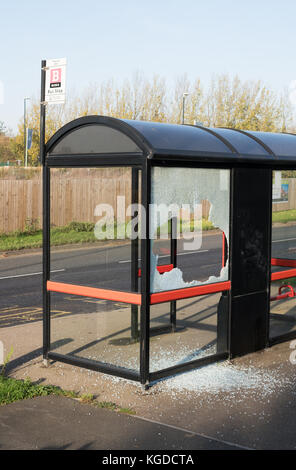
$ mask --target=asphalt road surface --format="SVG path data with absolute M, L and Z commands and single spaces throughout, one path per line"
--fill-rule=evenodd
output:
M 120 290 L 130 290 L 131 268 L 131 251 L 129 243 L 116 246 L 100 247 L 94 246 L 80 247 L 54 248 L 51 258 L 51 280 L 75 284 Z M 0 327 L 13 325 L 40 319 L 42 315 L 42 257 L 41 252 L 5 256 L 0 259 Z M 203 237 L 201 248 L 197 251 L 191 250 L 183 251 L 181 241 L 178 245 L 178 254 L 177 265 L 184 272 L 184 281 L 197 280 L 204 280 L 211 276 L 219 276 L 222 258 L 222 234 L 207 233 Z M 296 258 L 296 228 L 291 226 L 273 228 L 273 241 L 272 256 Z M 66 315 L 81 309 L 81 303 L 84 299 L 73 299 L 69 308 L 69 297 L 61 296 L 60 300 L 54 307 L 53 315 Z M 169 264 L 169 241 L 155 244 L 155 250 L 159 256 L 159 264 Z M 85 312 L 92 311 L 94 305 L 85 301 L 83 308 Z

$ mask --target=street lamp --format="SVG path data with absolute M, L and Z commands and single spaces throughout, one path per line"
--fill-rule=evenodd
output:
M 31 99 L 29 97 L 25 97 L 24 100 L 24 164 L 26 168 L 27 166 L 27 131 L 26 118 L 27 114 L 26 109 L 26 102 Z
M 184 124 L 184 117 L 185 105 L 185 101 L 186 97 L 190 94 L 188 92 L 184 92 L 183 94 L 182 103 L 182 124 Z

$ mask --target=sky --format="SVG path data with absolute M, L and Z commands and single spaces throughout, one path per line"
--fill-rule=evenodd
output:
M 156 73 L 171 82 L 186 73 L 190 81 L 199 77 L 204 85 L 208 84 L 214 75 L 225 74 L 232 76 L 238 75 L 241 80 L 259 80 L 277 92 L 281 92 L 296 80 L 295 46 L 296 42 L 296 2 L 292 0 L 133 0 L 59 0 L 55 2 L 44 2 L 33 0 L 0 0 L 0 119 L 15 133 L 23 115 L 24 97 L 40 97 L 40 64 L 42 59 L 67 58 L 67 94 L 74 90 L 79 94 L 91 83 L 100 83 L 113 77 L 118 83 L 127 78 L 131 78 L 138 70 L 149 79 Z

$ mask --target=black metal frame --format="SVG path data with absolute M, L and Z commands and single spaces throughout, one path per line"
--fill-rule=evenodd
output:
M 44 346 L 43 355 L 45 359 L 62 362 L 84 368 L 140 382 L 146 387 L 154 381 L 181 372 L 185 372 L 229 357 L 228 351 L 218 353 L 154 372 L 150 372 L 149 362 L 150 356 L 150 338 L 153 331 L 150 327 L 150 269 L 149 206 L 151 198 L 151 166 L 159 166 L 159 162 L 148 159 L 142 160 L 142 165 L 132 166 L 132 180 L 133 184 L 132 199 L 136 203 L 138 193 L 136 180 L 141 169 L 141 201 L 146 210 L 146 235 L 141 237 L 141 289 L 142 303 L 140 307 L 140 373 L 119 366 L 68 355 L 64 355 L 50 351 L 50 294 L 45 286 L 50 278 L 50 169 L 64 166 L 62 165 L 53 165 L 49 157 L 44 166 L 44 243 L 43 248 L 44 258 L 43 281 L 44 289 L 43 293 L 44 303 Z M 103 161 L 93 166 L 102 167 L 121 166 L 122 160 L 118 159 L 117 155 L 108 155 L 108 165 Z M 170 326 L 164 329 L 174 332 L 176 327 L 176 301 L 171 301 L 171 319 Z M 138 306 L 132 304 L 131 311 L 131 318 L 132 334 L 135 335 L 138 328 L 137 322 L 135 319 L 138 315 Z M 172 236 L 170 241 L 171 249 L 171 263 L 176 265 L 176 239 Z M 138 260 L 137 239 L 137 243 L 131 244 L 132 259 Z M 72 157 L 62 158 L 65 167 L 74 167 Z M 132 273 L 132 283 L 136 287 L 137 268 Z M 87 161 L 80 162 L 79 167 L 84 168 L 90 167 Z M 174 167 L 184 167 L 183 161 L 179 160 L 177 165 L 175 161 Z M 200 165 L 190 162 L 189 167 L 194 168 L 200 168 Z M 223 168 L 231 170 L 231 167 L 223 165 Z M 207 168 L 213 167 L 207 164 Z M 138 266 L 135 261 L 134 267 Z M 96 160 L 96 157 L 91 157 Z
M 290 341 L 294 339 L 296 339 L 296 330 L 273 337 L 270 336 L 270 301 L 269 303 L 268 319 L 267 332 L 267 346 L 271 347 L 272 346 L 283 342 Z M 296 170 L 296 166 L 294 163 L 294 166 L 289 166 L 289 168 L 282 168 L 275 167 L 271 169 L 271 188 L 270 213 L 272 213 L 272 171 L 277 170 L 275 169 L 281 170 L 285 169 Z M 270 260 L 271 258 L 271 252 L 272 230 L 272 223 L 270 223 L 270 232 L 269 236 L 270 244 Z M 270 280 L 269 285 L 269 289 L 268 293 L 270 298 L 271 276 L 271 264 L 270 262 L 269 277 Z
M 273 152 L 257 138 L 244 131 L 240 131 L 260 143 L 269 154 L 270 158 L 259 156 L 241 156 L 232 145 L 226 142 L 231 154 L 226 156 L 218 153 L 165 150 L 154 150 L 142 135 L 123 122 L 115 119 L 94 116 L 77 119 L 66 125 L 53 136 L 45 146 L 44 142 L 45 122 L 45 106 L 41 103 L 41 126 L 40 155 L 43 166 L 43 302 L 44 313 L 43 334 L 43 354 L 45 359 L 51 359 L 137 381 L 147 386 L 154 381 L 177 373 L 187 371 L 217 361 L 251 352 L 290 339 L 296 338 L 296 331 L 271 340 L 269 336 L 269 295 L 271 279 L 271 219 L 272 197 L 272 169 L 295 169 L 295 162 L 290 158 L 277 159 Z M 141 236 L 141 282 L 140 331 L 139 343 L 140 349 L 140 371 L 136 372 L 106 363 L 59 354 L 50 351 L 50 294 L 47 289 L 47 282 L 50 278 L 50 168 L 73 167 L 116 167 L 119 166 L 130 167 L 132 171 L 132 202 L 138 202 L 139 172 L 141 176 L 141 202 L 146 210 L 145 237 Z M 230 169 L 230 220 L 229 259 L 229 277 L 232 282 L 243 269 L 250 277 L 250 283 L 245 284 L 243 279 L 236 282 L 224 297 L 224 322 L 222 326 L 223 338 L 216 354 L 154 372 L 150 372 L 149 364 L 150 332 L 150 259 L 149 208 L 151 197 L 151 170 L 153 166 Z M 94 123 L 108 125 L 124 132 L 135 141 L 143 153 L 125 154 L 83 155 L 55 155 L 50 153 L 55 144 L 67 134 L 80 126 Z M 238 203 L 242 185 L 247 185 L 253 168 L 265 178 L 260 193 L 264 200 L 258 199 L 257 214 L 250 214 L 249 221 L 251 227 L 259 226 L 267 242 L 267 251 L 260 247 L 264 269 L 264 277 L 262 273 L 262 266 L 252 262 L 252 255 L 247 252 L 247 239 L 238 239 L 238 235 L 244 227 L 241 209 L 249 201 Z M 138 240 L 131 244 L 132 274 L 132 289 L 138 291 Z M 131 309 L 132 338 L 138 340 L 138 306 L 133 305 Z M 174 234 L 174 225 L 172 221 L 171 232 L 171 264 L 177 265 L 177 243 Z M 171 301 L 170 306 L 170 329 L 175 332 L 176 324 L 176 301 Z M 245 307 L 255 312 L 244 324 L 244 331 L 241 326 L 242 314 Z M 213 131 L 207 130 L 213 134 L 225 143 L 224 139 Z M 41 102 L 44 102 L 44 88 L 42 88 Z M 260 227 L 259 220 L 262 216 L 264 220 Z M 238 329 L 240 334 L 240 344 L 238 340 Z M 244 253 L 238 258 L 238 252 Z M 246 262 L 250 269 L 246 270 Z M 267 227 L 264 232 L 263 224 Z

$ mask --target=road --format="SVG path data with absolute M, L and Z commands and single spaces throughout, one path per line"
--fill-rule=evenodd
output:
M 119 290 L 130 290 L 131 266 L 130 258 L 131 254 L 130 245 L 125 244 L 101 248 L 91 246 L 54 249 L 51 258 L 51 280 Z M 0 267 L 0 327 L 19 324 L 40 319 L 42 315 L 42 256 L 40 252 L 13 255 L 1 258 Z M 203 237 L 201 249 L 194 251 L 183 251 L 180 241 L 178 248 L 178 266 L 183 271 L 185 282 L 193 279 L 204 280 L 213 275 L 218 277 L 221 267 L 221 234 L 208 232 Z M 288 255 L 296 258 L 296 228 L 291 226 L 273 228 L 273 242 L 272 257 L 284 257 Z M 55 315 L 62 315 L 81 310 L 81 299 L 71 301 L 71 309 L 68 301 L 63 299 L 54 305 Z M 159 264 L 169 264 L 169 242 L 155 243 L 155 250 L 159 256 Z M 91 303 L 85 301 L 84 308 L 85 312 L 91 311 L 93 307 Z M 60 294 L 53 294 L 58 298 Z

